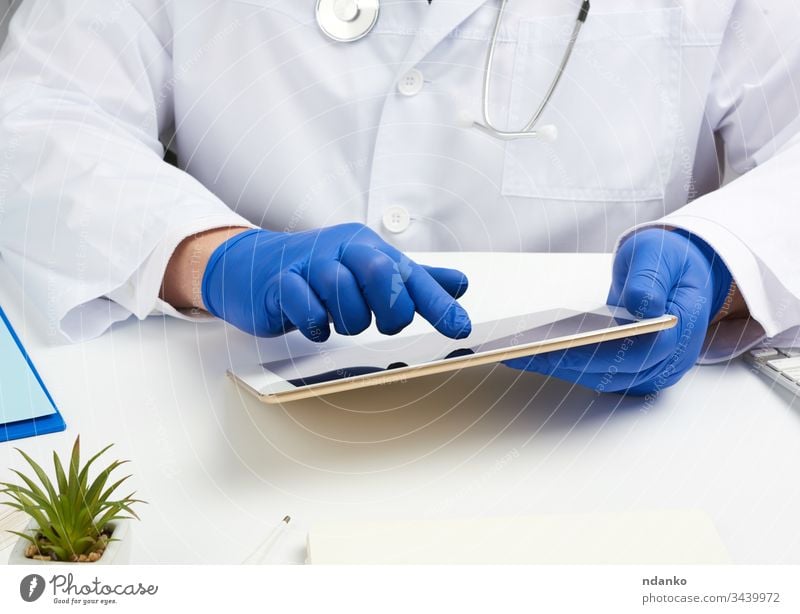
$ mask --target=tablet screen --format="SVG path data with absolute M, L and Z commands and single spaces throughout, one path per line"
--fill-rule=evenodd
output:
M 636 322 L 629 317 L 622 317 L 612 313 L 581 312 L 559 309 L 476 325 L 469 337 L 459 340 L 449 339 L 435 332 L 408 337 L 389 338 L 378 342 L 328 351 L 322 345 L 319 352 L 310 355 L 263 363 L 264 368 L 279 376 L 294 387 L 300 387 L 389 371 L 397 368 L 424 365 L 460 357 L 491 353 L 500 350 L 598 331 Z

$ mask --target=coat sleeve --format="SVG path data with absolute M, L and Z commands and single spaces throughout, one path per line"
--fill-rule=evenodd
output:
M 99 335 L 112 323 L 134 315 L 142 319 L 154 311 L 169 311 L 157 296 L 170 253 L 184 237 L 209 228 L 248 224 L 190 175 L 164 162 L 162 140 L 173 127 L 171 37 L 168 3 L 157 0 L 27 0 L 12 19 L 0 60 L 0 221 L 0 255 L 24 287 L 27 298 L 39 306 L 51 329 L 77 341 Z
M 741 0 L 735 5 L 722 43 L 707 105 L 707 120 L 722 141 L 728 166 L 742 176 L 721 188 L 699 198 L 657 222 L 642 225 L 665 225 L 686 229 L 706 240 L 727 264 L 750 311 L 751 321 L 725 321 L 708 332 L 704 362 L 729 359 L 763 339 L 791 331 L 800 325 L 800 258 L 798 254 L 798 234 L 800 230 L 800 34 L 800 3 Z

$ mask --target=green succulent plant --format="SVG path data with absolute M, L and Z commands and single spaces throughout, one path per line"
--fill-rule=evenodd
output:
M 21 485 L 0 482 L 1 492 L 10 499 L 1 503 L 26 513 L 38 524 L 38 532 L 34 535 L 15 531 L 11 532 L 31 542 L 27 553 L 62 561 L 90 561 L 97 560 L 109 542 L 108 526 L 112 521 L 139 517 L 131 508 L 133 504 L 146 502 L 134 498 L 132 493 L 120 499 L 111 499 L 116 490 L 131 476 L 127 475 L 107 486 L 111 474 L 127 461 L 116 460 L 103 468 L 91 482 L 88 472 L 93 463 L 114 444 L 108 445 L 82 465 L 80 461 L 80 438 L 78 435 L 73 446 L 67 468 L 54 450 L 53 457 L 55 480 L 51 480 L 41 466 L 22 450 L 17 450 L 33 470 L 36 480 L 17 470 L 12 470 L 25 484 Z

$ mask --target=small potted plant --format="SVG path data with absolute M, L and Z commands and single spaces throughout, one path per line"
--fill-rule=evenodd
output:
M 35 478 L 13 469 L 23 484 L 0 483 L 0 492 L 9 498 L 1 503 L 23 512 L 32 518 L 25 532 L 11 531 L 20 537 L 9 559 L 10 564 L 41 564 L 95 562 L 110 564 L 127 562 L 130 549 L 130 520 L 139 518 L 131 506 L 144 502 L 133 498 L 134 493 L 119 499 L 111 499 L 117 488 L 132 476 L 128 475 L 108 485 L 111 474 L 126 461 L 116 460 L 102 469 L 91 482 L 88 472 L 92 464 L 112 446 L 108 445 L 82 465 L 80 461 L 80 437 L 77 437 L 67 467 L 57 454 L 53 453 L 55 480 L 51 480 L 41 466 L 23 451 L 17 449 L 33 471 Z

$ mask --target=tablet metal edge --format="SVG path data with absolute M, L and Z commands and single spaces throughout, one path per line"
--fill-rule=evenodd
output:
M 453 371 L 463 368 L 495 363 L 505 360 L 623 338 L 633 329 L 639 335 L 668 329 L 677 325 L 677 317 L 669 314 L 660 317 L 631 323 L 598 332 L 591 332 L 528 344 L 513 348 L 491 351 L 484 354 L 463 356 L 445 361 L 402 367 L 365 376 L 358 376 L 265 394 L 255 389 L 234 373 L 229 370 L 228 375 L 240 386 L 266 404 L 277 404 L 403 381 L 409 379 Z

